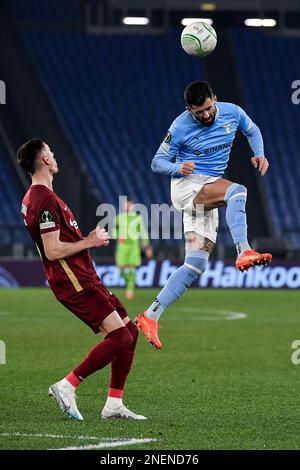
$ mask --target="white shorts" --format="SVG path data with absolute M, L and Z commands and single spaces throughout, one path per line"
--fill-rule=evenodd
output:
M 171 199 L 173 204 L 176 209 L 183 212 L 184 233 L 192 231 L 207 238 L 215 243 L 216 242 L 219 218 L 218 215 L 218 208 L 203 212 L 194 210 L 193 204 L 193 200 L 205 184 L 214 182 L 220 178 L 200 174 L 196 174 L 185 177 L 171 179 Z

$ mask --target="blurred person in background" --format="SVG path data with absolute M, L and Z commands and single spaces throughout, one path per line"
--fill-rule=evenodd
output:
M 126 284 L 126 288 L 125 295 L 126 299 L 131 300 L 134 298 L 135 278 L 136 268 L 140 266 L 142 262 L 142 250 L 143 250 L 147 259 L 153 258 L 153 250 L 149 243 L 149 239 L 142 215 L 138 214 L 135 210 L 134 201 L 127 197 L 122 212 L 117 215 L 115 221 L 115 226 L 112 235 L 117 241 L 116 252 L 116 265 L 118 266 Z

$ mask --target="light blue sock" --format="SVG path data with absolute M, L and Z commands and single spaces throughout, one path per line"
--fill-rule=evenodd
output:
M 175 272 L 170 276 L 165 286 L 160 292 L 155 300 L 146 312 L 146 316 L 154 320 L 158 320 L 164 310 L 176 300 L 183 295 L 185 291 L 192 283 L 195 280 L 204 272 L 207 266 L 209 256 L 208 252 L 201 250 L 197 251 L 188 251 L 186 254 L 185 263 Z
M 226 212 L 226 220 L 238 253 L 239 254 L 250 248 L 247 237 L 247 228 L 246 207 L 247 189 L 245 186 L 234 183 L 227 188 L 224 199 L 227 205 Z

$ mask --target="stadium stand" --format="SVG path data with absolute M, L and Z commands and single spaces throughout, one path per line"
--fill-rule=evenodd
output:
M 151 160 L 168 127 L 174 118 L 184 110 L 183 93 L 185 86 L 196 78 L 204 80 L 204 72 L 201 61 L 192 60 L 180 50 L 178 32 L 157 35 L 123 34 L 92 36 L 79 33 L 24 31 L 23 35 L 41 79 L 44 84 L 66 132 L 81 156 L 101 193 L 103 200 L 118 207 L 118 195 L 129 195 L 139 202 L 148 206 L 152 203 L 160 204 L 170 201 L 169 190 L 169 178 L 153 173 L 150 168 Z M 221 218 L 221 228 L 225 224 L 223 212 Z M 231 243 L 229 238 L 226 233 L 226 242 Z M 220 236 L 222 242 L 223 233 L 221 229 Z
M 0 185 L 1 189 L 0 206 L 0 236 L 1 240 L 0 245 L 12 243 L 20 243 L 29 241 L 28 234 L 23 230 L 24 226 L 23 222 L 20 216 L 20 202 L 22 198 L 21 192 L 14 183 L 14 180 L 10 164 L 10 163 L 5 149 L 0 139 Z
M 265 152 L 270 162 L 269 172 L 264 181 L 265 196 L 271 212 L 275 231 L 277 237 L 283 237 L 295 246 L 300 247 L 300 214 L 298 209 L 300 196 L 299 184 L 300 176 L 300 165 L 298 156 L 300 120 L 299 106 L 292 103 L 292 82 L 299 78 L 300 68 L 299 50 L 300 44 L 300 38 L 268 35 L 259 31 L 233 30 L 234 43 L 242 91 L 249 113 L 262 129 L 265 141 Z
M 169 179 L 153 174 L 150 170 L 150 162 L 172 119 L 183 110 L 182 92 L 187 83 L 195 77 L 203 78 L 203 72 L 200 62 L 192 61 L 173 45 L 177 43 L 172 34 L 155 36 L 143 35 L 113 35 L 89 36 L 79 33 L 26 32 L 26 38 L 39 73 L 61 118 L 66 131 L 75 142 L 90 171 L 106 201 L 117 204 L 117 194 L 129 194 L 145 204 L 164 202 L 169 198 Z
M 126 194 L 145 204 L 170 202 L 168 178 L 151 172 L 150 162 L 170 123 L 184 108 L 182 92 L 186 85 L 196 78 L 205 79 L 203 62 L 191 59 L 180 48 L 179 31 L 155 34 L 114 34 L 88 35 L 78 31 L 43 31 L 21 28 L 22 36 L 41 82 L 45 88 L 65 133 L 101 195 L 104 201 L 118 206 L 118 195 Z M 295 246 L 300 246 L 300 215 L 297 211 L 298 190 L 297 181 L 300 175 L 300 167 L 297 161 L 297 146 L 296 137 L 300 119 L 297 107 L 291 103 L 291 83 L 297 76 L 299 65 L 297 51 L 299 40 L 292 38 L 269 36 L 256 31 L 239 30 L 233 32 L 238 71 L 243 96 L 248 112 L 262 129 L 271 166 L 269 174 L 264 180 L 263 195 L 272 215 L 275 233 L 278 238 L 283 237 Z M 229 246 L 232 242 L 225 228 L 224 211 L 220 211 L 221 228 L 218 242 Z M 72 17 L 76 17 L 75 10 L 71 8 Z
M 21 0 L 9 0 L 9 6 L 10 12 L 15 19 L 25 21 L 48 21 L 61 22 L 80 21 L 80 15 L 79 8 L 81 3 L 76 0 L 50 0 L 52 1 L 44 0 Z

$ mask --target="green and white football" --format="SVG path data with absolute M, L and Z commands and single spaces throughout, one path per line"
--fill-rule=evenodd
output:
M 204 57 L 208 55 L 215 49 L 217 42 L 217 36 L 216 32 L 213 27 L 206 23 L 198 21 L 190 24 L 185 27 L 182 32 L 181 37 L 181 44 L 185 52 L 190 55 L 200 57 Z

